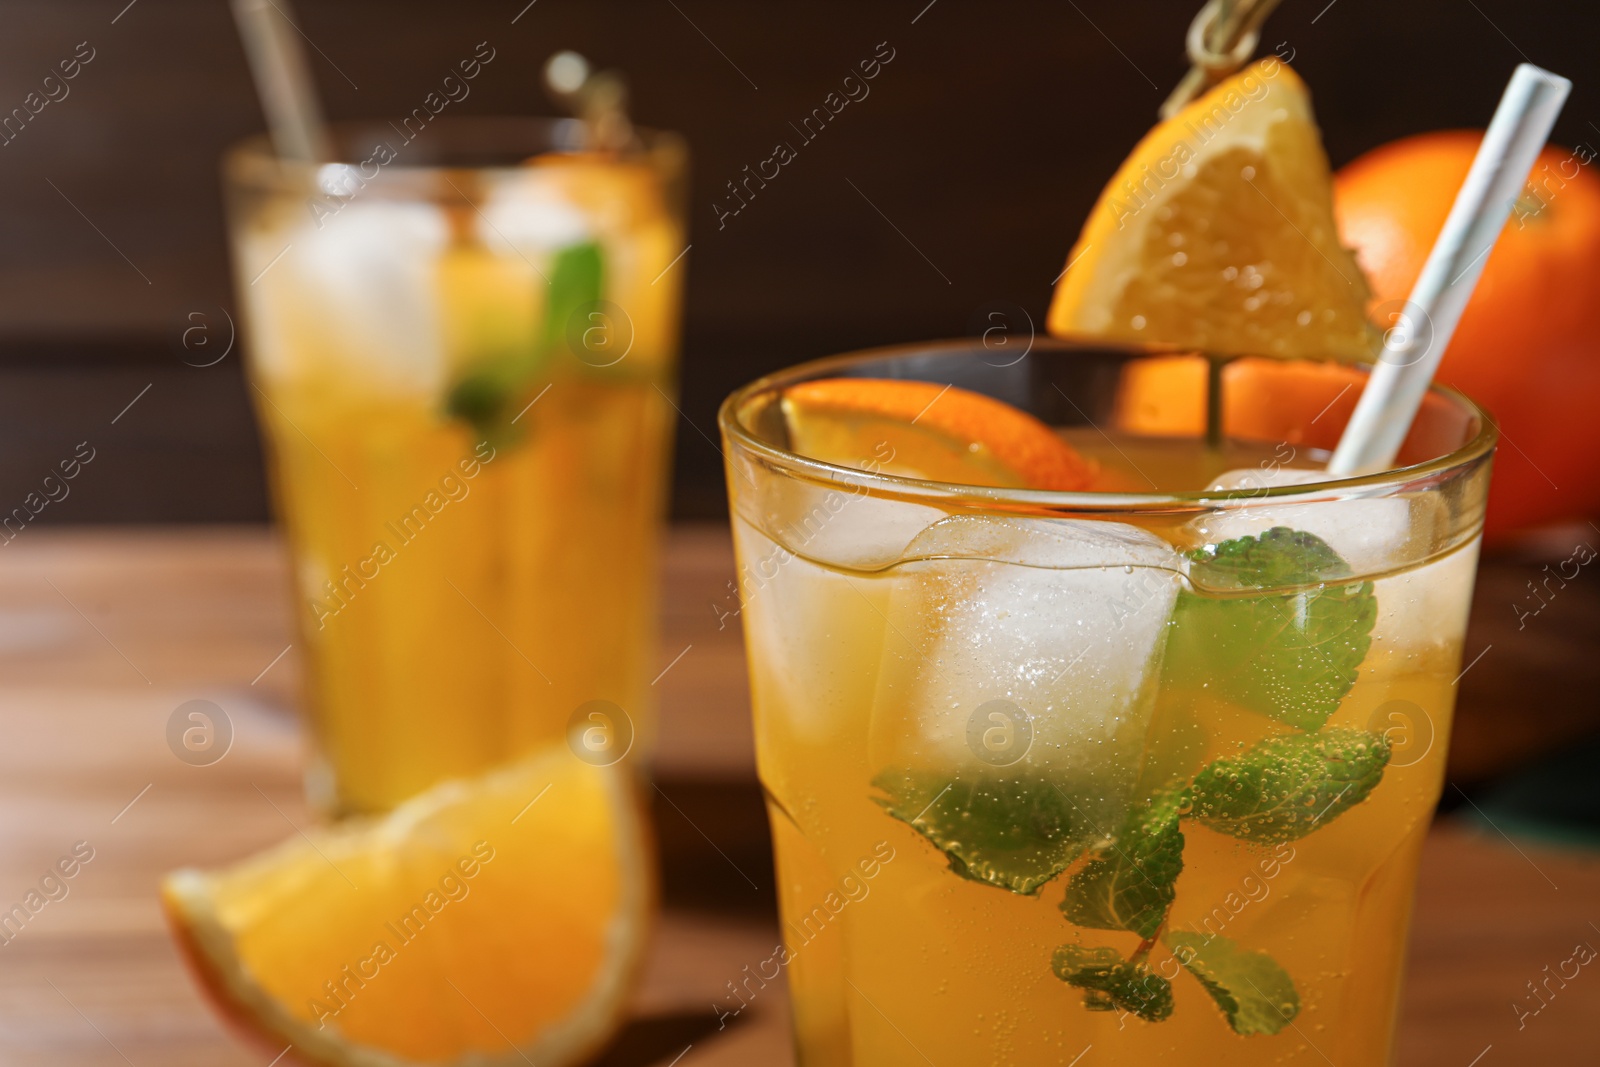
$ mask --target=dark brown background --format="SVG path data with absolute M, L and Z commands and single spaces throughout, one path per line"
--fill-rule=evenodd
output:
M 538 0 L 512 25 L 527 0 L 301 0 L 296 11 L 332 118 L 405 113 L 481 40 L 498 54 L 453 113 L 548 112 L 537 71 L 551 51 L 570 46 L 631 75 L 639 121 L 684 131 L 695 153 L 682 409 L 700 429 L 713 433 L 715 404 L 732 386 L 779 365 L 861 345 L 970 333 L 985 310 L 1007 301 L 1038 317 L 1082 216 L 1183 70 L 1182 36 L 1199 0 L 940 1 L 757 3 L 704 0 Z M 216 162 L 224 145 L 263 126 L 224 0 L 13 0 L 0 8 L 0 113 L 7 113 L 83 40 L 97 51 L 64 100 L 50 105 L 0 153 L 0 505 L 20 500 L 77 441 L 91 440 L 97 460 L 40 522 L 259 520 L 268 516 L 258 455 L 235 354 L 209 370 L 183 366 L 221 350 L 184 350 L 184 329 L 204 325 L 220 347 L 232 306 Z M 1591 78 L 1596 19 L 1587 7 L 1551 0 L 1287 1 L 1268 27 L 1262 50 L 1289 49 L 1312 87 L 1334 163 L 1407 132 L 1485 122 L 1513 65 L 1526 56 L 1578 81 L 1557 136 L 1600 143 L 1600 89 Z M 712 203 L 746 163 L 754 164 L 883 40 L 896 50 L 866 99 L 850 106 L 744 211 L 719 230 Z M 675 513 L 710 518 L 723 509 L 719 458 L 696 429 L 680 424 Z M 110 421 L 148 383 L 152 389 L 113 426 Z

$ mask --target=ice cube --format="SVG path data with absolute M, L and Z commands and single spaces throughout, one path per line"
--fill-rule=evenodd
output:
M 870 698 L 885 636 L 884 581 L 832 569 L 797 555 L 737 516 L 732 524 L 739 563 L 736 580 L 729 582 L 728 596 L 713 607 L 720 628 L 741 621 L 729 612 L 742 614 L 753 692 L 757 704 L 756 729 L 759 751 L 766 760 L 770 746 L 783 746 L 788 737 L 818 747 L 846 747 L 865 730 L 859 708 Z
M 815 484 L 794 479 L 766 479 L 759 483 L 742 465 L 730 467 L 730 478 L 749 479 L 740 484 L 752 491 L 740 496 L 740 510 L 752 525 L 768 531 L 773 539 L 793 553 L 836 567 L 859 571 L 876 571 L 899 561 L 908 544 L 923 531 L 948 515 L 945 511 L 931 506 L 875 497 L 847 485 Z
M 542 269 L 554 251 L 596 238 L 592 226 L 580 209 L 563 195 L 559 187 L 537 168 L 528 168 L 495 184 L 481 204 L 475 222 L 478 240 L 488 249 L 509 254 L 513 252 Z
M 1448 643 L 1459 635 L 1469 612 L 1477 566 L 1479 542 L 1475 539 L 1467 544 L 1425 564 L 1379 580 L 1374 584 L 1380 610 L 1372 635 L 1375 648 L 1413 652 Z
M 1178 590 L 1180 557 L 1170 545 L 1140 528 L 1102 521 L 955 515 L 931 526 L 909 544 L 889 606 L 884 659 L 873 716 L 874 760 L 885 764 L 983 769 L 975 759 L 1044 776 L 1060 784 L 1098 828 L 1110 831 L 1119 821 L 1138 771 L 1155 692 L 1153 676 Z M 1005 736 L 1026 735 L 1026 751 L 986 753 L 978 744 L 992 720 Z M 1009 729 L 996 712 L 1014 720 Z
M 1302 503 L 1285 503 L 1253 497 L 1228 503 L 1223 510 L 1199 519 L 1193 526 L 1203 543 L 1214 544 L 1282 526 L 1315 534 L 1336 551 L 1358 573 L 1381 571 L 1400 564 L 1412 529 L 1410 501 L 1403 498 L 1344 498 Z M 1255 490 L 1328 480 L 1324 471 L 1283 468 L 1250 468 L 1230 471 L 1211 481 L 1207 490 Z
M 1176 553 L 1170 545 L 1141 528 L 1114 522 L 962 515 L 948 517 L 924 529 L 904 550 L 902 561 L 942 558 L 978 559 L 1055 570 L 1176 566 Z
M 368 192 L 367 198 L 344 201 L 337 211 L 252 233 L 240 248 L 240 268 L 249 283 L 245 290 L 257 338 L 255 359 L 267 375 L 288 375 L 340 368 L 364 380 L 374 391 L 437 392 L 444 374 L 435 284 L 437 260 L 450 239 L 450 226 L 442 211 L 430 204 L 387 202 Z

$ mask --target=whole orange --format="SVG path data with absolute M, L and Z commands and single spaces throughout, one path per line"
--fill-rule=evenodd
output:
M 1600 177 L 1594 173 L 1595 150 L 1580 145 L 1577 151 L 1548 146 L 1535 165 L 1523 195 L 1484 266 L 1483 275 L 1440 365 L 1438 380 L 1462 390 L 1493 413 L 1503 434 L 1491 488 L 1486 535 L 1490 540 L 1557 520 L 1584 518 L 1600 513 L 1600 353 Z M 1448 131 L 1413 136 L 1379 147 L 1345 166 L 1335 178 L 1335 208 L 1342 241 L 1355 249 L 1374 293 L 1372 309 L 1379 326 L 1386 328 L 1417 277 L 1481 141 L 1482 131 Z

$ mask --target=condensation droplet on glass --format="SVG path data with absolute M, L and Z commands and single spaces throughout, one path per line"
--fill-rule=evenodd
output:
M 1132 317 L 1130 324 L 1133 329 L 1138 330 L 1142 330 L 1146 327 L 1147 321 L 1144 315 L 1136 315 Z
M 1241 177 L 1247 181 L 1252 181 L 1256 175 L 1256 168 L 1251 165 L 1246 165 L 1241 170 Z
M 1180 251 L 1173 254 L 1171 258 L 1173 266 L 1180 267 L 1184 265 L 1187 261 L 1187 256 L 1184 252 Z
M 1167 240 L 1170 246 L 1174 248 L 1181 248 L 1185 242 L 1185 236 L 1180 232 L 1174 231 L 1168 235 Z
M 1222 272 L 1223 280 L 1231 282 L 1238 278 L 1239 272 L 1237 267 L 1231 265 L 1224 268 Z
M 1301 326 L 1308 326 L 1312 321 L 1312 313 L 1308 310 L 1301 310 L 1296 317 L 1297 324 Z

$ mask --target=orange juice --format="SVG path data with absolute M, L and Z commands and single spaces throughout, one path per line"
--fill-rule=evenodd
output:
M 526 164 L 474 169 L 395 165 L 369 181 L 327 168 L 273 168 L 246 148 L 230 162 L 232 225 L 256 408 L 264 429 L 274 497 L 293 557 L 295 599 L 315 755 L 310 781 L 313 798 L 338 811 L 383 811 L 442 778 L 474 772 L 566 734 L 570 717 L 587 702 L 604 701 L 628 736 L 649 729 L 656 545 L 667 467 L 684 237 L 672 190 L 680 163 L 669 143 L 635 158 L 549 151 Z
M 1224 471 L 1272 472 L 1271 485 L 1308 479 L 1323 454 L 1281 442 L 1232 441 L 1217 451 L 1185 438 L 1141 438 L 1115 428 L 1106 376 L 1083 370 L 1080 426 L 1061 430 L 1117 492 L 1032 494 L 896 479 L 891 469 L 827 472 L 788 454 L 761 398 L 771 381 L 735 395 L 724 411 L 760 770 L 773 828 L 799 1059 L 802 1065 L 1072 1064 L 1087 1051 L 1111 1063 L 1388 1063 L 1417 858 L 1440 790 L 1482 513 L 1483 437 L 1454 468 L 1455 485 L 1369 491 L 1365 495 L 1195 494 Z M 981 371 L 977 352 L 953 347 L 873 364 L 932 381 L 976 378 L 1010 399 L 1028 394 L 1027 372 Z M 1033 369 L 1038 378 L 1071 381 L 1070 350 Z M 868 864 L 871 893 L 849 898 Z

